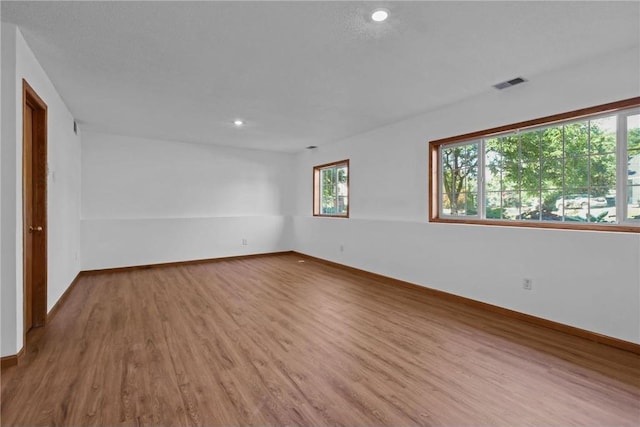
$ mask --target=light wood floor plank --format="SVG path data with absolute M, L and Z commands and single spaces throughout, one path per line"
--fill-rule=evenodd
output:
M 50 324 L 29 334 L 26 354 L 20 365 L 3 371 L 1 413 L 3 425 L 99 425 L 122 426 L 159 425 L 388 425 L 399 426 L 432 425 L 551 426 L 583 425 L 640 426 L 640 356 L 583 339 L 373 279 L 290 254 L 84 275 Z

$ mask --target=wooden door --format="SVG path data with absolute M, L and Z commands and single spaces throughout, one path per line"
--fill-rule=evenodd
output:
M 25 334 L 33 327 L 43 326 L 46 320 L 47 310 L 47 213 L 46 205 L 47 191 L 47 106 L 29 85 L 23 80 L 23 239 L 24 317 L 24 328 Z
M 23 165 L 24 183 L 24 252 L 24 286 L 25 290 L 24 294 L 25 304 L 25 331 L 29 331 L 33 325 L 33 246 L 34 236 L 32 228 L 34 223 L 33 212 L 33 116 L 34 110 L 30 105 L 26 105 L 24 113 L 24 161 Z

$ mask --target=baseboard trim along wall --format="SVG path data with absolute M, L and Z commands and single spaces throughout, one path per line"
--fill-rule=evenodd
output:
M 227 261 L 239 259 L 246 259 L 270 256 L 284 255 L 293 253 L 293 251 L 281 251 L 279 252 L 275 252 L 241 255 L 213 258 L 192 260 L 172 262 L 149 264 L 132 266 L 108 268 L 103 269 L 87 270 L 81 272 L 82 275 L 89 274 L 114 273 L 118 272 L 153 268 L 157 268 L 205 263 Z
M 82 271 L 76 275 L 76 276 L 71 283 L 57 301 L 52 308 L 47 314 L 45 325 L 48 324 L 57 313 L 79 281 L 79 280 L 82 275 Z M 24 354 L 26 346 L 26 341 L 18 353 L 19 354 L 13 355 L 5 356 L 1 358 L 1 362 L 0 371 L 10 367 L 17 365 Z
M 640 344 L 634 343 L 564 324 L 490 304 L 442 291 L 382 275 L 359 269 L 342 264 L 294 251 L 295 254 L 307 259 L 330 266 L 338 268 L 372 280 L 381 281 L 406 288 L 414 289 L 431 296 L 477 308 L 504 316 L 520 320 L 540 326 L 583 338 L 613 347 L 631 352 L 636 354 L 640 354 Z
M 11 355 L 0 358 L 0 371 L 2 371 L 10 367 L 17 365 L 22 357 L 24 353 L 24 347 L 15 355 Z
M 382 275 L 298 252 L 294 251 L 277 252 L 245 255 L 174 262 L 83 271 L 79 273 L 49 312 L 47 316 L 47 323 L 56 315 L 82 276 L 92 274 L 111 273 L 134 270 L 216 262 L 291 254 L 329 266 L 344 270 L 356 275 L 378 281 L 383 281 L 394 285 L 419 291 L 433 297 L 474 307 L 500 315 L 520 320 L 540 326 L 583 338 L 616 348 L 628 351 L 640 355 L 640 345 L 612 337 L 538 317 L 438 290 Z M 18 354 L 1 357 L 1 370 L 17 365 L 24 353 L 24 345 Z
M 79 281 L 80 278 L 83 274 L 83 272 L 79 272 L 65 291 L 51 309 L 47 315 L 46 323 L 49 323 L 57 313 Z

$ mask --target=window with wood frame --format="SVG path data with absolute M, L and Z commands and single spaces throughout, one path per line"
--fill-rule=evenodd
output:
M 430 221 L 522 226 L 640 232 L 640 97 L 627 100 L 445 139 L 430 142 Z
M 313 216 L 343 217 L 345 218 L 349 216 L 349 160 L 342 160 L 342 161 L 316 166 L 313 168 Z

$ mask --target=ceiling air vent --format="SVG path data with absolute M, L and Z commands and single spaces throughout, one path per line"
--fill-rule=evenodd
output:
M 499 83 L 494 85 L 495 89 L 502 90 L 512 86 L 526 82 L 525 78 L 519 77 L 518 77 L 513 79 Z

